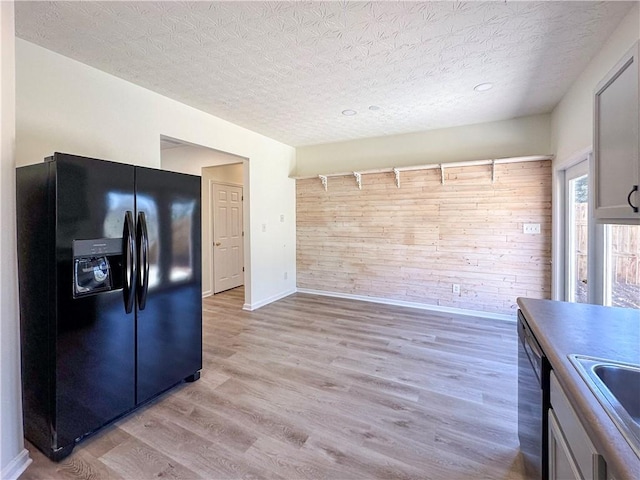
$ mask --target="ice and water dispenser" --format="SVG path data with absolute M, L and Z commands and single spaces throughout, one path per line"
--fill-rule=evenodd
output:
M 121 273 L 122 263 L 122 253 L 123 249 L 122 238 L 100 238 L 102 239 L 79 240 L 73 240 L 73 297 L 77 298 L 122 288 L 122 277 Z

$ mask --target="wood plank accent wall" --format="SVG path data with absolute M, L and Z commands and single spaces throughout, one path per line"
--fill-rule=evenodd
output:
M 392 173 L 362 175 L 362 190 L 357 189 L 354 176 L 330 177 L 326 192 L 318 178 L 297 180 L 297 287 L 301 288 L 505 314 L 514 314 L 518 296 L 550 299 L 551 281 L 551 161 L 496 164 L 495 183 L 491 183 L 491 166 L 445 168 L 445 185 L 441 184 L 440 169 L 401 172 L 401 188 L 396 187 Z M 542 234 L 523 234 L 524 223 L 539 223 Z M 461 285 L 460 295 L 452 292 L 452 284 Z

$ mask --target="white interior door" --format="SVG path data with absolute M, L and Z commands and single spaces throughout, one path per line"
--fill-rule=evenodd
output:
M 212 208 L 213 216 L 213 264 L 214 294 L 243 285 L 244 281 L 243 242 L 243 226 L 242 209 L 243 187 L 214 183 Z

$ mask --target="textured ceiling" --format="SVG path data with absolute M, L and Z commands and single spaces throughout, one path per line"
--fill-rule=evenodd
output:
M 635 2 L 525 2 L 99 2 L 16 2 L 16 36 L 288 144 L 297 146 L 403 133 L 504 119 L 550 112 Z M 483 82 L 493 82 L 494 89 L 479 94 L 472 87 Z M 345 108 L 359 112 L 350 118 L 341 114 Z

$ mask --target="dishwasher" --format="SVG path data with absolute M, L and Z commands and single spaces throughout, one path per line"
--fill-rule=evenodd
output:
M 518 435 L 527 478 L 548 480 L 548 410 L 550 406 L 550 365 L 534 335 L 531 331 L 522 312 L 518 310 Z

